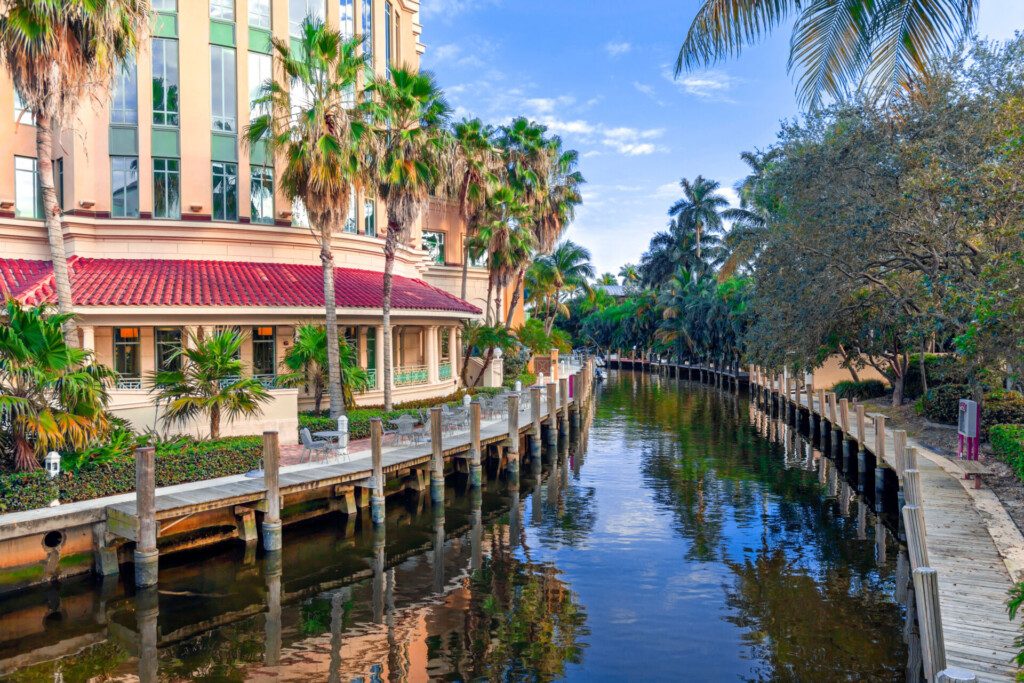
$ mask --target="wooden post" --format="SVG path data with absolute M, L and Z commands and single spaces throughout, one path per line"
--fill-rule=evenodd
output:
M 156 585 L 158 580 L 158 562 L 156 510 L 155 479 L 155 447 L 141 447 L 136 449 L 136 509 L 139 522 L 137 542 L 134 554 L 134 566 L 135 582 L 137 586 L 144 587 Z
M 519 405 L 519 394 L 511 393 L 508 397 L 508 439 L 506 444 L 507 452 L 507 473 L 510 479 L 514 479 L 518 483 L 519 469 L 519 420 L 520 416 Z
M 875 445 L 876 467 L 885 461 L 885 452 L 886 430 L 885 426 L 886 420 L 885 416 L 876 414 L 874 417 Z
M 839 413 L 840 425 L 845 436 L 850 431 L 849 416 L 849 408 L 848 399 L 844 398 L 839 400 Z
M 558 386 L 556 382 L 549 382 L 546 387 L 547 391 L 548 443 L 548 445 L 557 446 L 557 442 L 558 434 L 557 429 L 558 407 L 558 399 L 557 392 Z
M 372 475 L 373 479 L 371 498 L 371 518 L 374 526 L 382 527 L 385 519 L 385 505 L 382 449 L 383 427 L 381 418 L 371 418 L 370 423 Z
M 469 454 L 470 458 L 470 485 L 474 488 L 479 488 L 482 484 L 482 477 L 480 437 L 481 410 L 479 400 L 475 398 L 470 405 L 470 449 Z
M 905 448 L 904 457 L 904 467 L 905 465 L 904 473 L 908 470 L 918 470 L 917 463 L 918 461 L 916 448 L 910 447 L 909 446 Z
M 838 421 L 838 416 L 836 396 L 834 392 L 827 392 L 826 396 L 827 396 L 829 411 L 829 420 L 834 428 L 839 426 Z
M 937 573 L 935 569 L 925 566 L 914 569 L 913 576 L 917 606 L 917 612 L 926 681 L 936 681 L 938 673 L 946 668 L 946 657 L 938 590 Z
M 866 413 L 865 406 L 859 402 L 856 407 L 857 429 L 857 439 L 861 449 L 864 448 L 866 437 L 866 427 L 865 423 Z
M 569 432 L 569 407 L 568 384 L 568 378 L 559 378 L 560 417 L 559 424 L 560 432 L 567 436 Z
M 266 490 L 266 498 L 267 510 L 264 516 L 261 531 L 265 550 L 269 551 L 280 550 L 282 546 L 282 524 L 280 514 L 280 457 L 279 436 L 277 431 L 264 431 L 263 436 L 264 482 Z
M 442 433 L 442 409 L 438 406 L 433 406 L 430 411 L 430 421 L 432 452 L 430 484 L 431 500 L 436 503 L 444 503 L 444 467 Z
M 898 477 L 902 482 L 903 473 L 906 469 L 905 456 L 905 452 L 907 441 L 907 435 L 905 430 L 894 430 L 894 458 L 896 470 Z
M 531 387 L 531 418 L 532 424 L 530 444 L 530 452 L 531 458 L 535 457 L 539 458 L 541 454 L 541 389 L 538 385 Z

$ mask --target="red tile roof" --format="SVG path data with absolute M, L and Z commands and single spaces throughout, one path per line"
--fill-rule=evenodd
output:
M 214 261 L 145 259 L 102 259 L 71 257 L 73 304 L 80 306 L 212 306 L 323 307 L 322 271 L 319 265 Z M 0 295 L 13 297 L 26 304 L 56 301 L 50 262 L 0 258 Z M 445 311 L 478 314 L 481 309 L 421 280 L 395 275 L 393 281 L 392 307 L 396 309 Z M 335 267 L 335 288 L 338 308 L 380 308 L 382 304 L 383 273 Z

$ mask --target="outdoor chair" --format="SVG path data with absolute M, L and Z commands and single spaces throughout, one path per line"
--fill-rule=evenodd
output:
M 449 411 L 449 415 L 443 418 L 443 425 L 448 427 L 448 432 L 467 431 L 469 427 L 469 411 L 464 408 L 453 411 Z
M 412 443 L 419 443 L 426 435 L 425 427 L 417 426 L 417 419 L 411 415 L 405 414 L 391 422 L 396 428 L 396 439 L 399 443 L 403 442 Z
M 337 446 L 329 441 L 313 440 L 309 428 L 302 428 L 300 431 L 300 440 L 303 447 L 303 451 L 300 457 L 300 462 L 304 457 L 307 462 L 311 462 L 314 454 L 317 454 L 320 462 L 325 462 L 330 456 L 331 451 Z

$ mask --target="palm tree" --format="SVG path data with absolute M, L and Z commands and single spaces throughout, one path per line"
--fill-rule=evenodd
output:
M 385 410 L 392 410 L 392 347 L 390 315 L 394 259 L 398 244 L 407 242 L 410 229 L 437 182 L 440 161 L 447 141 L 442 127 L 449 112 L 449 107 L 431 74 L 402 67 L 390 69 L 390 76 L 376 76 L 366 89 L 372 98 L 365 104 L 371 129 L 372 177 L 379 197 L 385 201 L 387 213 L 387 230 L 384 246 L 385 263 L 383 289 L 383 378 Z
M 543 311 L 542 316 L 545 321 L 545 333 L 550 335 L 557 315 L 561 314 L 568 315 L 568 310 L 562 296 L 566 292 L 574 292 L 578 290 L 589 290 L 589 280 L 595 276 L 594 268 L 590 261 L 591 253 L 586 248 L 571 241 L 567 240 L 558 245 L 551 254 L 537 259 L 531 267 L 536 269 L 534 277 L 538 290 L 546 292 L 542 301 Z
M 445 176 L 452 185 L 450 195 L 457 201 L 459 213 L 466 230 L 466 237 L 463 247 L 463 258 L 461 282 L 461 298 L 466 300 L 468 285 L 468 266 L 475 245 L 476 224 L 485 206 L 489 193 L 495 184 L 499 156 L 493 142 L 494 129 L 478 119 L 465 119 L 452 126 L 451 169 Z
M 614 273 L 609 272 L 605 272 L 597 278 L 596 284 L 603 286 L 618 286 L 618 280 Z
M 782 154 L 777 148 L 765 152 L 742 152 L 740 157 L 751 169 L 749 174 L 736 184 L 735 188 L 740 199 L 740 207 L 723 210 L 722 217 L 732 223 L 722 242 L 723 262 L 719 272 L 719 278 L 730 277 L 742 264 L 751 262 L 766 242 L 772 216 L 778 209 L 778 198 L 772 195 L 767 185 L 767 175 L 772 165 Z
M 729 201 L 719 194 L 720 183 L 698 175 L 692 182 L 685 178 L 681 179 L 680 184 L 684 196 L 669 208 L 669 215 L 678 219 L 681 225 L 693 230 L 695 237 L 695 247 L 697 262 L 702 261 L 702 235 L 719 231 L 722 226 L 721 211 L 729 205 Z
M 348 215 L 353 185 L 361 182 L 364 170 L 359 146 L 363 125 L 353 110 L 356 80 L 365 65 L 361 52 L 361 39 L 344 39 L 339 32 L 307 19 L 302 26 L 299 49 L 291 50 L 291 40 L 272 38 L 275 60 L 287 79 L 287 86 L 271 79 L 264 83 L 253 107 L 264 112 L 253 120 L 243 135 L 248 147 L 266 146 L 269 155 L 281 157 L 287 161 L 277 186 L 291 201 L 300 200 L 309 218 L 309 228 L 319 247 L 323 275 L 328 361 L 328 389 L 332 418 L 344 414 L 345 408 L 337 350 L 339 346 L 332 240 L 335 229 L 343 225 Z
M 314 412 L 320 414 L 324 390 L 328 380 L 328 359 L 327 354 L 328 336 L 324 326 L 311 324 L 304 324 L 297 329 L 295 342 L 287 351 L 283 363 L 290 373 L 277 379 L 280 383 L 292 385 L 311 384 L 314 402 Z M 354 407 L 354 392 L 365 390 L 369 383 L 367 372 L 358 365 L 357 351 L 342 336 L 339 340 L 339 365 L 341 373 L 343 394 L 346 408 Z
M 535 249 L 535 239 L 533 233 L 525 227 L 529 210 L 521 200 L 521 196 L 517 188 L 511 185 L 503 185 L 494 191 L 488 201 L 483 220 L 478 229 L 478 238 L 486 247 L 488 269 L 487 324 L 499 321 L 501 313 L 500 294 L 512 281 L 516 272 L 522 263 L 529 260 Z M 494 314 L 492 319 L 492 292 L 494 296 Z
M 201 416 L 208 416 L 210 439 L 219 439 L 222 416 L 232 421 L 236 417 L 260 415 L 263 404 L 270 400 L 270 393 L 256 378 L 244 375 L 244 366 L 240 358 L 240 349 L 246 338 L 246 334 L 234 329 L 224 329 L 204 337 L 192 334 L 187 344 L 175 352 L 174 357 L 182 359 L 178 369 L 158 371 L 149 378 L 150 391 L 156 395 L 158 404 L 166 404 L 163 420 L 184 425 Z
M 15 448 L 15 466 L 19 471 L 39 468 L 38 458 L 50 450 L 84 449 L 98 436 L 106 432 L 108 425 L 105 409 L 108 401 L 107 387 L 115 378 L 113 371 L 103 366 L 90 363 L 92 353 L 67 344 L 63 332 L 67 314 L 51 314 L 47 307 L 23 308 L 12 299 L 5 304 L 5 323 L 0 328 L 0 429 L 10 432 Z
M 61 208 L 58 204 L 53 171 L 53 129 L 67 130 L 73 127 L 78 107 L 87 96 L 100 100 L 108 99 L 114 75 L 121 63 L 135 53 L 145 34 L 150 17 L 150 0 L 65 0 L 61 2 L 41 2 L 37 0 L 7 0 L 0 16 L 0 62 L 12 79 L 14 88 L 35 118 L 37 166 L 43 203 L 43 216 L 48 238 L 59 312 L 63 315 L 64 335 L 68 346 L 79 346 L 74 318 L 70 276 L 64 242 Z
M 685 69 L 706 67 L 725 57 L 737 55 L 743 47 L 757 41 L 781 24 L 787 24 L 796 16 L 790 44 L 789 68 L 799 71 L 797 94 L 805 104 L 816 105 L 823 94 L 837 99 L 847 93 L 848 86 L 864 79 L 874 92 L 887 96 L 925 74 L 930 61 L 943 54 L 962 37 L 972 33 L 979 0 L 704 0 L 689 29 L 676 61 L 675 72 L 677 76 Z
M 620 267 L 618 275 L 623 286 L 626 287 L 635 286 L 640 280 L 640 274 L 636 265 L 631 263 L 627 263 Z

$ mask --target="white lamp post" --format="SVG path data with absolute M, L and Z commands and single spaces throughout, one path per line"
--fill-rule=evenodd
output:
M 56 478 L 60 472 L 60 455 L 54 451 L 50 451 L 44 458 L 44 463 L 45 469 L 50 478 Z

